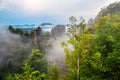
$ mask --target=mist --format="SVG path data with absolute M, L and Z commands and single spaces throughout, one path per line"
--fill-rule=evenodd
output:
M 0 67 L 7 66 L 5 67 L 9 66 L 10 63 L 12 66 L 17 66 L 15 67 L 22 65 L 21 62 L 22 64 L 22 60 L 23 60 L 28 56 L 31 51 L 30 42 L 28 41 L 27 43 L 23 41 L 26 41 L 24 40 L 25 38 L 24 39 L 20 36 L 15 34 L 12 34 L 9 30 L 1 28 L 0 29 Z
M 65 34 L 63 35 L 58 38 L 51 38 L 48 42 L 48 47 L 46 47 L 46 52 L 47 50 L 46 54 L 47 52 L 47 58 L 48 64 L 49 66 L 53 66 L 56 65 L 60 70 L 61 72 L 62 73 L 60 74 L 64 76 L 67 72 L 67 65 L 65 63 L 65 55 L 64 50 L 61 46 L 61 42 L 66 41 L 68 40 L 66 39 L 68 39 L 66 35 Z
M 10 70 L 10 71 L 8 69 L 8 73 L 9 72 L 13 70 L 11 69 L 17 70 L 22 64 L 23 60 L 27 59 L 30 54 L 32 50 L 33 48 L 34 50 L 35 45 L 31 45 L 32 41 L 31 41 L 24 36 L 22 36 L 15 34 L 11 33 L 10 31 L 6 29 L 0 28 L 0 65 L 1 63 L 0 68 L 1 68 L 5 66 L 7 67 L 11 67 L 9 66 L 12 65 Z M 54 65 L 58 66 L 59 70 L 60 68 L 62 72 L 65 73 L 66 66 L 65 63 L 64 59 L 65 57 L 64 50 L 61 46 L 61 42 L 64 41 L 65 41 L 69 38 L 66 37 L 66 34 L 62 34 L 61 36 L 57 35 L 57 37 L 51 37 L 48 39 L 43 40 L 42 45 L 44 46 L 45 50 L 45 54 L 47 59 L 48 65 L 48 66 L 52 66 Z

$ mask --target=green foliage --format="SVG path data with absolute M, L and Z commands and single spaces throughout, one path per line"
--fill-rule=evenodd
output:
M 6 75 L 3 80 L 13 80 L 12 76 L 10 75 L 12 74 L 6 74 Z
M 92 46 L 92 36 L 88 30 L 85 30 L 85 26 L 86 26 L 84 21 L 83 18 L 79 24 L 76 24 L 76 19 L 74 19 L 70 21 L 72 21 L 72 24 L 68 31 L 68 36 L 71 38 L 66 42 L 62 42 L 62 46 L 64 47 L 65 55 L 65 60 L 69 68 L 69 72 L 66 76 L 65 79 L 68 80 L 78 80 L 84 78 L 84 76 L 86 76 L 91 73 L 87 72 L 87 71 L 89 68 L 89 62 L 90 64 L 88 57 L 89 59 L 91 44 Z M 71 17 L 70 19 L 72 19 Z
M 20 74 L 14 74 L 14 76 L 9 75 L 11 74 L 6 75 L 5 79 L 3 80 L 46 80 L 46 74 L 42 73 L 41 72 L 37 70 L 33 70 L 33 68 L 31 68 L 30 64 L 29 66 L 27 62 L 24 62 L 23 65 L 22 70 L 24 71 Z
M 47 73 L 46 75 L 47 71 L 47 64 L 46 60 L 44 56 L 40 51 L 40 50 L 35 49 L 33 50 L 32 51 L 32 52 L 28 59 L 23 61 L 23 63 L 22 67 L 20 66 L 18 67 L 21 67 L 21 72 L 17 72 L 12 74 L 11 73 L 7 73 L 3 75 L 6 76 L 1 79 L 5 80 L 46 80 L 47 78 Z M 23 54 L 23 52 L 20 53 L 24 55 L 26 54 Z M 14 67 L 11 68 L 13 72 L 14 72 L 12 68 Z M 9 70 L 11 69 L 9 68 L 8 68 Z M 16 70 L 15 68 L 14 70 Z
M 15 30 L 13 26 L 9 25 L 8 29 L 12 32 L 15 32 Z
M 118 74 L 119 76 L 120 74 L 120 67 L 116 67 L 120 65 L 120 61 L 119 57 L 120 57 L 119 53 L 120 51 L 119 52 L 120 45 L 119 47 L 120 39 L 120 35 L 119 37 L 120 33 L 120 16 L 118 15 L 111 15 L 107 16 L 101 17 L 95 26 L 96 30 L 95 28 L 96 32 L 94 40 L 94 50 L 95 52 L 99 52 L 101 55 L 101 69 L 100 67 L 99 72 L 100 70 L 99 75 L 101 75 L 101 78 L 104 79 L 110 78 L 110 79 L 114 80 L 118 80 L 119 78 Z
M 39 71 L 43 72 L 47 73 L 47 61 L 45 55 L 42 54 L 40 50 L 34 49 L 33 49 L 31 54 L 27 60 L 28 64 L 32 66 L 31 67 L 35 70 L 41 70 Z
M 22 62 L 27 58 L 27 54 L 28 55 L 30 51 L 29 52 L 29 48 L 20 48 L 16 50 L 15 48 L 14 51 L 13 50 L 11 55 L 7 55 L 5 59 L 4 60 L 4 65 L 1 65 L 0 68 L 0 78 L 4 78 L 4 75 L 5 77 L 8 73 L 12 75 L 13 74 L 17 73 L 21 73 L 22 71 L 21 72 L 22 68 L 21 70 Z M 6 48 L 7 48 L 7 47 L 6 46 Z M 11 51 L 10 50 L 10 52 L 11 52 Z
M 23 36 L 23 35 L 28 37 L 32 37 L 32 32 L 30 33 L 27 31 L 24 32 L 22 29 L 18 28 L 14 28 L 13 26 L 9 25 L 8 30 L 9 30 L 13 33 L 18 34 L 22 36 Z
M 60 77 L 60 72 L 58 68 L 56 67 L 58 66 L 50 66 L 48 70 L 48 79 L 51 80 L 61 80 Z
M 13 26 L 9 25 L 8 30 L 9 30 L 13 33 L 23 35 L 25 33 L 21 30 L 23 29 L 17 28 L 15 29 Z
M 21 30 L 23 29 L 17 28 L 16 28 L 14 32 L 14 33 L 22 35 L 25 33 Z
M 101 17 L 95 25 L 94 33 L 89 32 L 89 28 L 88 30 L 86 29 L 85 28 L 84 20 L 83 20 L 78 24 L 76 24 L 75 19 L 73 21 L 71 26 L 68 31 L 68 36 L 71 38 L 66 42 L 61 42 L 63 48 L 64 46 L 65 56 L 65 60 L 68 66 L 68 70 L 69 70 L 68 74 L 65 76 L 65 80 L 101 80 L 106 79 L 115 80 L 119 80 L 120 70 L 120 49 L 120 16 L 118 15 L 109 15 L 107 16 Z

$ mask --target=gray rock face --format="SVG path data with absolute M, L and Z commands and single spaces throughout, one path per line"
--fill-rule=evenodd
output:
M 66 35 L 65 34 L 66 29 L 65 31 L 65 25 L 58 25 L 54 27 L 51 31 L 51 36 L 55 38 L 61 37 L 62 35 Z
M 38 38 L 41 34 L 42 36 L 42 31 L 41 27 L 38 27 L 36 30 L 36 35 Z

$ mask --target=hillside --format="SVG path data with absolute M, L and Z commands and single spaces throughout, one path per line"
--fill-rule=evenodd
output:
M 101 9 L 101 10 L 96 17 L 98 19 L 100 17 L 105 16 L 109 14 L 120 14 L 120 2 L 116 2 L 114 3 L 113 3 L 109 5 L 108 6 Z

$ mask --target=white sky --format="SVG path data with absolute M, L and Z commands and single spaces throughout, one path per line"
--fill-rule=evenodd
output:
M 103 8 L 105 6 L 109 5 L 109 4 L 114 2 L 116 1 L 120 1 L 120 0 L 0 0 L 0 11 L 2 10 L 6 10 L 16 14 L 22 13 L 22 15 L 27 16 L 33 16 L 46 15 L 50 15 L 55 16 L 53 15 L 60 16 L 61 16 L 66 18 L 67 16 L 67 18 L 71 16 L 81 17 L 81 16 L 86 19 L 86 18 L 95 17 L 102 7 Z

